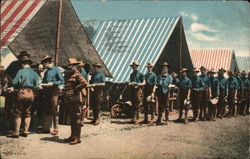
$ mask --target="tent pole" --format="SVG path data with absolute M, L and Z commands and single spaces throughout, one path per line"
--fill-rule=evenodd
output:
M 54 64 L 55 62 L 55 66 L 58 66 L 58 57 L 59 55 L 60 41 L 61 25 L 62 9 L 62 0 L 59 0 L 58 16 L 57 30 L 56 39 L 55 55 L 54 59 L 55 58 Z
M 182 22 L 182 17 L 180 20 L 180 36 L 179 49 L 179 59 L 180 63 L 179 64 L 179 70 L 181 70 L 182 66 L 182 28 L 183 30 L 182 25 L 183 25 Z

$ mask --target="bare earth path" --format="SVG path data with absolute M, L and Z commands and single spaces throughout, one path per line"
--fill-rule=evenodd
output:
M 63 139 L 67 137 L 70 133 L 70 126 L 60 125 L 60 131 L 58 136 L 52 136 L 48 134 L 30 134 L 27 138 L 11 139 L 4 136 L 0 136 L 0 154 L 2 159 L 164 159 L 168 158 L 183 159 L 208 159 L 212 158 L 221 159 L 245 159 L 249 158 L 249 146 L 250 136 L 249 129 L 250 123 L 249 116 L 242 116 L 235 119 L 231 118 L 219 119 L 215 122 L 191 122 L 187 125 L 179 123 L 172 123 L 166 126 L 154 126 L 148 127 L 144 125 L 135 126 L 127 123 L 129 119 L 112 119 L 105 117 L 99 126 L 93 126 L 87 123 L 82 129 L 82 143 L 77 145 L 71 146 L 63 142 Z M 176 115 L 172 115 L 170 119 L 176 119 Z

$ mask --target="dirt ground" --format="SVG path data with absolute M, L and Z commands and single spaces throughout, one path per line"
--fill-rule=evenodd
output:
M 249 116 L 243 116 L 236 118 L 231 118 L 219 119 L 215 122 L 191 122 L 186 125 L 179 123 L 171 123 L 168 125 L 158 126 L 134 125 L 128 124 L 129 119 L 110 119 L 107 114 L 103 114 L 101 125 L 95 126 L 91 126 L 88 121 L 82 129 L 82 143 L 72 146 L 63 142 L 63 139 L 70 135 L 70 126 L 64 125 L 60 125 L 59 136 L 52 136 L 49 134 L 41 134 L 31 133 L 27 138 L 21 137 L 17 139 L 6 138 L 5 136 L 0 136 L 0 158 L 3 159 L 167 159 L 165 158 L 183 159 L 245 159 L 249 158 L 250 143 L 250 136 L 249 129 L 250 123 Z M 170 120 L 176 119 L 177 115 L 171 115 Z

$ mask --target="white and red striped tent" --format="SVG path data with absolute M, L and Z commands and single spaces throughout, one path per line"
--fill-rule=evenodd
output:
M 43 5 L 46 2 L 43 0 L 4 0 L 2 1 L 1 2 L 1 41 L 0 46 L 2 47 L 7 45 L 15 39 L 15 38 L 22 30 L 33 17 Z
M 194 49 L 190 49 L 190 54 L 194 67 L 199 68 L 202 66 L 206 67 L 208 69 L 214 68 L 216 70 L 223 68 L 227 70 L 238 71 L 238 66 L 236 61 L 235 54 L 234 50 L 226 49 L 216 49 L 212 50 Z
M 35 64 L 40 62 L 41 57 L 45 55 L 49 55 L 53 57 L 55 53 L 58 21 L 59 0 L 3 0 L 1 3 L 1 45 L 0 43 L 1 48 L 8 48 L 17 56 L 20 52 L 24 50 L 31 54 L 31 58 Z M 68 62 L 68 58 L 73 57 L 80 59 L 91 65 L 97 62 L 103 65 L 101 69 L 107 76 L 112 77 L 106 66 L 98 54 L 83 27 L 70 1 L 71 0 L 61 0 L 62 4 L 61 21 L 60 43 L 58 61 L 59 66 L 65 66 Z M 90 72 L 93 72 L 92 67 Z M 3 55 L 1 53 L 1 60 Z

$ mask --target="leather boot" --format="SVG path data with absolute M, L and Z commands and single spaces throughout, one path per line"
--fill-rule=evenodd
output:
M 161 123 L 162 113 L 159 113 L 158 116 L 156 123 L 157 125 L 161 125 Z
M 168 125 L 169 123 L 169 112 L 167 111 L 165 111 L 165 123 L 163 124 Z
M 5 137 L 18 138 L 19 138 L 19 132 L 21 124 L 21 118 L 16 118 L 15 121 L 15 131 L 11 134 L 10 134 Z
M 58 133 L 58 126 L 59 118 L 57 114 L 54 114 L 52 117 L 53 121 L 53 125 L 54 129 L 52 133 L 51 134 L 53 135 L 57 135 Z
M 75 133 L 74 131 L 75 138 L 70 142 L 69 143 L 70 145 L 74 145 L 80 143 L 81 143 L 80 137 L 81 135 L 81 127 L 80 120 L 78 121 L 74 124 L 75 126 Z
M 188 110 L 185 110 L 185 115 L 184 124 L 188 124 Z
M 27 137 L 28 136 L 28 132 L 30 124 L 31 119 L 32 118 L 29 117 L 25 118 L 24 122 L 25 122 L 24 132 L 21 134 L 20 135 L 24 137 Z
M 177 120 L 177 121 L 181 121 L 183 113 L 183 110 L 181 108 L 179 111 L 179 116 Z
M 50 115 L 44 115 L 43 118 L 43 122 L 42 133 L 50 133 L 50 129 L 52 120 L 52 116 Z
M 99 110 L 97 110 L 94 118 L 94 123 L 92 124 L 97 125 L 101 124 L 100 123 L 100 119 L 99 115 L 100 117 Z

